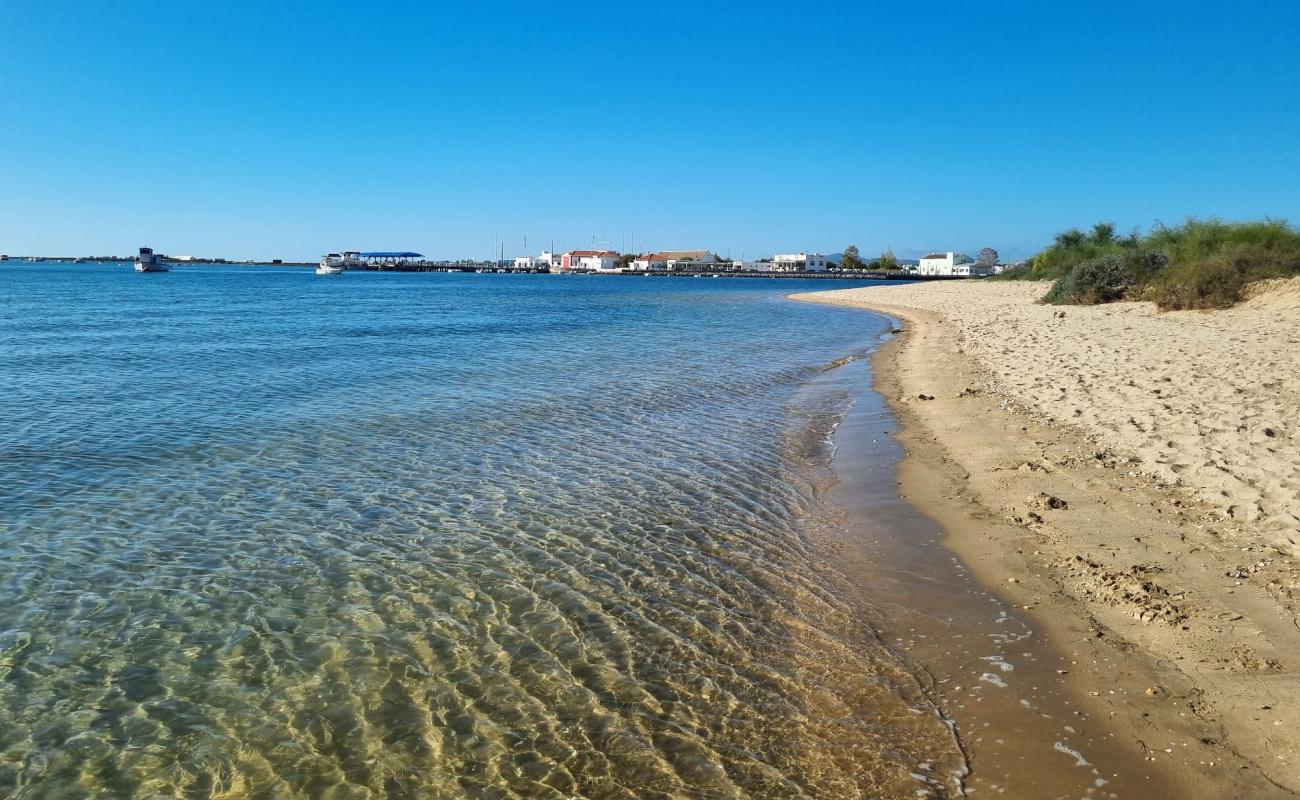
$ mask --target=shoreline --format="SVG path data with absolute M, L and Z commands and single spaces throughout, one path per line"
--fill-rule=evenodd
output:
M 883 395 L 902 430 L 894 437 L 906 453 L 898 465 L 899 491 L 911 506 L 941 526 L 944 551 L 956 555 L 978 582 L 1041 633 L 1059 664 L 1047 678 L 1061 708 L 1075 706 L 1107 751 L 1094 760 L 1104 768 L 1124 761 L 1120 774 L 1132 780 L 1097 785 L 1098 796 L 1127 796 L 1137 788 L 1154 797 L 1295 797 L 1300 785 L 1300 742 L 1288 722 L 1300 717 L 1295 678 L 1277 649 L 1295 651 L 1293 617 L 1257 585 L 1223 578 L 1239 538 L 1207 524 L 1214 510 L 1178 488 L 1158 484 L 1080 430 L 1030 413 L 998 394 L 991 372 L 966 350 L 960 330 L 946 315 L 918 307 L 848 296 L 863 290 L 793 294 L 795 300 L 853 306 L 905 321 L 903 335 L 877 349 L 871 358 L 876 391 Z M 989 724 L 960 695 L 942 697 L 972 751 L 973 790 L 1016 791 L 1014 785 L 999 784 L 1017 762 L 1030 767 L 1041 742 L 1023 728 L 1005 731 L 1006 747 L 991 748 L 975 741 L 973 726 Z M 903 646 L 935 675 L 958 674 L 974 654 L 923 646 Z M 1065 768 L 1038 763 L 1048 774 Z
M 835 478 L 824 498 L 835 513 L 827 557 L 836 573 L 845 577 L 875 640 L 911 665 L 929 703 L 949 725 L 967 768 L 952 796 L 1079 797 L 1180 796 L 1162 765 L 1149 763 L 1117 747 L 1103 716 L 1067 684 L 1068 662 L 1018 607 L 981 584 L 947 545 L 941 526 L 898 494 L 897 468 L 903 454 L 895 436 L 900 425 L 873 378 L 882 347 L 876 346 L 868 357 L 833 370 L 855 400 L 836 430 L 829 467 Z
M 930 282 L 951 282 L 972 280 L 962 276 L 919 275 L 897 272 L 807 271 L 803 272 L 726 270 L 714 271 L 614 270 L 581 270 L 553 271 L 535 268 L 516 268 L 512 266 L 487 263 L 460 264 L 455 262 L 432 262 L 402 267 L 385 267 L 344 270 L 357 273 L 437 273 L 535 275 L 554 275 L 612 277 L 697 278 L 737 278 L 811 280 Z M 16 264 L 27 264 L 57 266 L 103 266 L 132 263 L 133 259 L 117 257 L 79 261 L 74 258 L 23 257 L 9 257 Z M 251 267 L 293 267 L 316 268 L 318 262 L 261 262 L 194 260 L 178 261 L 167 259 L 166 264 L 174 266 Z M 37 258 L 33 263 L 28 258 Z

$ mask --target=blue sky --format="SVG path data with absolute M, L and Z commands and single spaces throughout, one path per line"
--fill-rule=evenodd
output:
M 489 257 L 504 240 L 507 256 L 549 245 L 654 248 L 709 248 L 738 257 L 801 249 L 834 252 L 853 242 L 866 254 L 993 246 L 1012 258 L 1030 254 L 1059 230 L 1106 219 L 1126 228 L 1195 216 L 1300 218 L 1300 4 L 1293 2 L 1003 3 L 397 3 L 0 0 L 0 253 L 127 253 L 146 243 L 173 254 L 312 259 L 335 248 L 412 249 L 440 257 Z

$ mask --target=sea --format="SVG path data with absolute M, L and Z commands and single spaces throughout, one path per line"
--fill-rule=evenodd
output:
M 177 266 L 169 273 L 135 274 L 127 264 L 0 264 L 0 796 L 11 798 L 823 798 L 956 796 L 965 762 L 950 725 L 930 702 L 923 671 L 883 643 L 871 614 L 870 594 L 837 565 L 841 515 L 827 499 L 836 425 L 871 392 L 864 358 L 889 335 L 890 320 L 864 312 L 791 301 L 786 294 L 865 282 L 591 276 L 351 272 L 330 278 L 296 267 Z M 867 380 L 834 379 L 851 362 Z

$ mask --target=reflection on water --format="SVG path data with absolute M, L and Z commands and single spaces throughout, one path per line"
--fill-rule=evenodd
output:
M 0 280 L 0 466 L 0 794 L 19 797 L 884 797 L 950 793 L 961 758 L 907 666 L 879 645 L 806 535 L 822 513 L 815 491 L 827 432 L 848 399 L 807 389 L 819 365 L 871 342 L 866 316 L 780 300 L 781 285 L 767 282 L 352 274 L 318 281 L 306 271 L 191 270 L 141 277 L 112 268 L 8 269 Z

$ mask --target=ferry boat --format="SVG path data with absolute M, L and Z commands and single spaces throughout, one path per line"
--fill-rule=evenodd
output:
M 145 247 L 141 247 L 134 263 L 134 270 L 141 273 L 148 272 L 168 272 L 169 268 L 151 248 Z
M 344 270 L 345 264 L 345 260 L 344 256 L 337 253 L 329 253 L 321 259 L 317 268 L 315 271 L 317 275 L 340 275 Z

